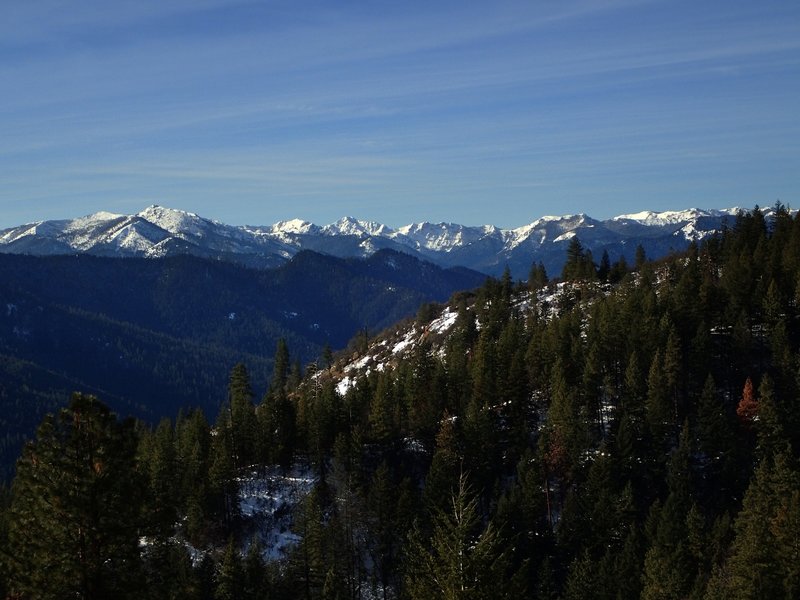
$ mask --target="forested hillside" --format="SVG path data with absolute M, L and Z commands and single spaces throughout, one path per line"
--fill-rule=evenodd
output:
M 307 362 L 320 356 L 326 346 L 341 348 L 359 331 L 375 331 L 414 313 L 421 302 L 446 299 L 456 290 L 479 285 L 486 277 L 467 270 L 445 270 L 400 253 L 383 250 L 366 259 L 341 259 L 304 251 L 277 270 L 252 270 L 225 261 L 183 256 L 161 259 L 111 259 L 83 255 L 43 257 L 0 254 L 0 479 L 8 480 L 23 439 L 30 438 L 44 414 L 64 404 L 72 391 L 96 394 L 121 415 L 131 414 L 156 424 L 163 417 L 174 418 L 181 408 L 199 407 L 214 416 L 224 400 L 228 372 L 238 361 L 247 364 L 255 385 L 263 389 L 272 368 L 272 358 L 278 339 L 285 339 L 292 347 L 295 359 Z
M 116 420 L 95 400 L 76 395 L 70 407 L 44 421 L 34 442 L 25 448 L 3 520 L 5 591 L 31 598 L 89 597 L 212 598 L 705 598 L 796 598 L 800 592 L 800 380 L 800 220 L 779 206 L 768 221 L 758 208 L 738 215 L 731 228 L 682 254 L 651 263 L 640 253 L 633 268 L 592 259 L 577 240 L 571 245 L 563 275 L 571 281 L 554 286 L 536 265 L 527 284 L 516 284 L 507 276 L 453 297 L 448 307 L 425 306 L 415 321 L 395 326 L 377 338 L 362 336 L 340 357 L 293 369 L 292 346 L 278 341 L 270 384 L 261 390 L 244 364 L 230 371 L 228 401 L 214 417 L 195 411 L 151 429 Z M 308 464 L 317 482 L 291 515 L 295 548 L 279 558 L 269 554 L 239 500 L 245 480 L 276 467 L 285 469 Z M 370 368 L 348 386 L 337 386 L 347 369 L 404 327 L 417 342 Z M 430 326 L 444 310 L 455 315 L 447 328 Z

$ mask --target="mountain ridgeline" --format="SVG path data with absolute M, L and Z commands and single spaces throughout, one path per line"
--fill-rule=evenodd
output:
M 228 372 L 238 361 L 246 364 L 259 388 L 266 383 L 278 339 L 285 339 L 301 364 L 317 359 L 326 347 L 343 348 L 358 331 L 376 331 L 415 313 L 420 304 L 445 300 L 455 291 L 480 285 L 486 276 L 465 269 L 445 270 L 402 253 L 385 250 L 364 259 L 341 259 L 304 250 L 277 270 L 252 270 L 230 262 L 181 255 L 159 259 L 103 258 L 89 255 L 40 257 L 0 254 L 0 423 L 2 427 L 2 462 L 6 476 L 24 437 L 29 437 L 45 413 L 62 404 L 73 390 L 99 395 L 120 414 L 132 414 L 156 423 L 164 416 L 174 417 L 180 408 L 199 407 L 213 415 L 223 401 Z
M 736 209 L 645 212 L 620 216 L 601 221 L 586 215 L 545 216 L 516 229 L 501 229 L 492 225 L 466 226 L 453 223 L 417 223 L 393 229 L 383 224 L 346 217 L 333 224 L 322 226 L 299 220 L 283 221 L 270 226 L 233 226 L 209 220 L 194 214 L 151 205 L 136 215 L 119 215 L 103 212 L 72 220 L 47 221 L 14 227 L 0 232 L 0 252 L 45 255 L 84 253 L 99 256 L 128 257 L 161 257 L 185 254 L 228 261 L 256 268 L 271 268 L 283 264 L 292 256 L 305 249 L 345 258 L 366 257 L 382 249 L 391 249 L 415 256 L 445 268 L 465 267 L 498 277 L 508 268 L 515 279 L 525 279 L 532 262 L 541 262 L 549 273 L 559 273 L 565 261 L 565 251 L 571 239 L 576 236 L 598 258 L 606 251 L 613 261 L 623 257 L 631 263 L 636 248 L 642 245 L 648 256 L 657 258 L 674 251 L 683 251 L 690 241 L 699 241 L 722 230 L 735 217 Z
M 800 219 L 779 206 L 769 219 L 759 209 L 739 214 L 728 230 L 661 261 L 638 260 L 635 271 L 604 277 L 577 243 L 564 269 L 572 280 L 550 284 L 543 275 L 519 285 L 508 274 L 423 311 L 375 337 L 365 335 L 338 359 L 311 366 L 303 376 L 291 367 L 289 346 L 279 341 L 269 386 L 264 388 L 243 363 L 230 370 L 227 401 L 213 417 L 196 411 L 150 429 L 115 421 L 98 401 L 77 395 L 67 409 L 46 419 L 20 459 L 12 497 L 0 532 L 5 536 L 4 591 L 30 598 L 87 597 L 87 585 L 118 597 L 259 598 L 488 598 L 651 599 L 796 598 L 800 587 L 796 542 L 800 537 L 800 363 Z M 290 530 L 295 542 L 285 553 L 272 554 L 255 518 L 240 501 L 250 477 L 303 463 L 315 471 L 314 490 L 297 499 Z M 111 507 L 122 492 L 130 495 L 123 512 L 93 513 L 76 498 L 107 498 Z M 97 552 L 84 557 L 70 533 L 72 523 L 92 524 L 78 530 L 97 539 Z M 60 520 L 45 507 L 69 498 Z M 50 477 L 54 469 L 69 469 L 70 478 Z M 40 543 L 49 536 L 65 542 L 57 546 Z M 61 564 L 44 576 L 40 564 Z

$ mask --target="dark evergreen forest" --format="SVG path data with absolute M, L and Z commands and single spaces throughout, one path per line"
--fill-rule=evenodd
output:
M 320 355 L 326 345 L 340 349 L 360 330 L 376 331 L 414 313 L 421 302 L 446 300 L 455 290 L 481 285 L 486 276 L 466 270 L 445 270 L 395 251 L 383 250 L 366 259 L 340 259 L 306 250 L 278 269 L 256 270 L 223 261 L 181 255 L 162 259 L 101 258 L 87 255 L 40 257 L 0 254 L 0 480 L 9 481 L 24 438 L 29 438 L 45 414 L 58 409 L 73 390 L 94 394 L 120 414 L 129 414 L 156 423 L 165 415 L 173 419 L 181 408 L 199 407 L 212 417 L 220 408 L 229 371 L 238 361 L 247 364 L 255 385 L 263 390 L 271 371 L 271 361 L 278 339 L 286 339 L 297 358 L 305 362 Z
M 230 370 L 226 405 L 214 416 L 193 409 L 151 428 L 132 420 L 122 421 L 91 395 L 74 394 L 69 406 L 45 419 L 19 459 L 14 483 L 4 498 L 1 526 L 3 593 L 13 598 L 185 598 L 246 599 L 389 598 L 697 599 L 800 598 L 800 220 L 780 206 L 768 221 L 758 208 L 739 214 L 728 230 L 656 263 L 639 252 L 634 265 L 588 254 L 575 237 L 558 285 L 536 264 L 524 285 L 506 276 L 450 299 L 458 318 L 446 336 L 432 335 L 407 358 L 361 378 L 343 397 L 337 393 L 335 376 L 343 362 L 366 351 L 369 335 L 353 341 L 346 354 L 301 365 L 284 339 L 277 342 L 269 386 L 258 391 L 244 363 Z M 243 474 L 269 468 L 289 469 L 298 462 L 311 466 L 317 482 L 295 509 L 292 528 L 300 541 L 285 559 L 267 562 L 236 501 Z M 426 305 L 415 321 L 421 328 L 444 307 Z

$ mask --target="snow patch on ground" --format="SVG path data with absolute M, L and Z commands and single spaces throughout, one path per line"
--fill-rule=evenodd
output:
M 423 443 L 419 440 L 411 437 L 407 437 L 403 439 L 406 450 L 413 453 L 422 454 L 427 453 Z
M 354 379 L 348 376 L 346 376 L 336 384 L 336 389 L 337 393 L 341 396 L 345 396 L 351 387 L 353 387 L 355 383 Z
M 290 550 L 300 541 L 300 537 L 291 530 L 292 518 L 296 508 L 312 490 L 317 480 L 308 465 L 296 465 L 285 476 L 278 467 L 270 467 L 264 472 L 254 471 L 238 479 L 239 487 L 239 505 L 241 513 L 254 527 L 264 550 L 264 560 L 273 561 L 285 558 Z
M 392 354 L 398 354 L 402 352 L 407 348 L 413 344 L 414 339 L 416 331 L 413 329 L 408 332 L 404 338 L 397 343 L 395 345 L 392 349 Z
M 428 329 L 433 332 L 440 333 L 448 331 L 452 328 L 456 321 L 457 317 L 457 312 L 448 307 L 442 314 L 442 315 L 430 323 Z
M 348 367 L 348 371 L 364 369 L 372 360 L 372 355 L 367 354 Z

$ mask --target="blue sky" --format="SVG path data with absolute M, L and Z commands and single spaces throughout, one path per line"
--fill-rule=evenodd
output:
M 266 224 L 297 217 L 325 224 L 347 214 L 396 226 L 423 220 L 518 227 L 546 214 L 587 213 L 599 218 L 643 210 L 787 204 L 800 207 L 800 1 L 529 0 L 525 2 L 376 1 L 96 0 L 4 0 L 0 28 L 0 228 L 41 219 L 75 217 L 101 210 L 133 214 L 152 203 L 188 210 L 233 224 Z

